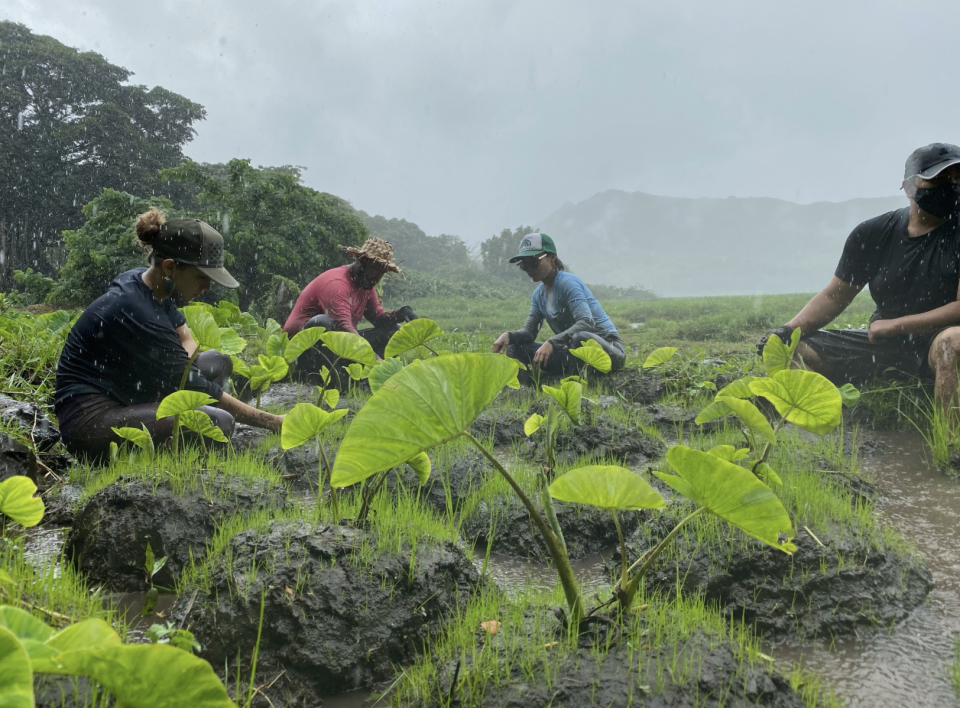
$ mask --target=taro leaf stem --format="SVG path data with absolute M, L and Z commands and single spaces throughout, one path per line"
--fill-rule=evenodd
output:
M 580 591 L 568 557 L 561 543 L 541 515 L 532 501 L 509 473 L 490 451 L 471 434 L 465 430 L 462 434 L 473 443 L 484 456 L 488 459 L 516 493 L 526 508 L 531 518 L 543 537 L 555 566 L 562 585 L 571 615 L 571 626 L 578 626 L 585 613 L 583 607 Z
M 318 474 L 318 504 L 322 500 L 323 486 L 323 476 L 322 469 L 326 469 L 328 475 L 332 475 L 330 464 L 323 444 L 318 434 L 317 439 L 320 456 L 321 470 Z M 339 504 L 337 490 L 331 483 L 331 501 L 333 506 L 334 518 L 334 524 L 339 524 Z
M 700 507 L 680 521 L 669 534 L 660 541 L 651 551 L 635 576 L 628 581 L 626 586 L 620 586 L 617 593 L 622 609 L 629 609 L 640 582 L 657 557 L 679 532 L 683 527 L 703 512 L 707 511 L 707 507 Z
M 624 538 L 617 514 L 615 509 L 609 509 L 617 531 L 621 553 L 621 576 L 620 585 L 623 586 L 626 584 L 628 576 L 627 557 L 627 551 Z
M 567 548 L 563 534 L 559 524 L 549 491 L 549 487 L 545 484 L 541 489 L 541 501 L 544 507 L 546 516 L 551 528 L 558 538 L 560 543 L 564 550 L 564 552 L 568 554 Z
M 200 348 L 198 345 L 190 357 L 182 375 L 180 384 L 178 390 L 184 390 L 190 370 L 197 358 L 200 352 Z M 174 416 L 172 439 L 172 453 L 176 458 L 179 448 L 179 415 Z

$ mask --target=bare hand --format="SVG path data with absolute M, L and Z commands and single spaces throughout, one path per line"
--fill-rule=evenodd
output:
M 534 368 L 538 369 L 546 365 L 554 350 L 554 348 L 550 341 L 545 341 L 537 351 L 533 358 L 532 363 Z
M 869 341 L 874 344 L 884 339 L 897 336 L 903 334 L 902 327 L 898 325 L 896 320 L 876 320 L 870 324 L 869 331 Z
M 509 344 L 509 332 L 505 332 L 493 343 L 493 353 L 505 353 L 506 349 Z

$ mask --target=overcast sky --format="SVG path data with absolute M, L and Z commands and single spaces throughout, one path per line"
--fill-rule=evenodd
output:
M 908 152 L 931 141 L 960 142 L 960 94 L 957 90 L 958 42 L 951 34 L 960 24 L 958 0 L 808 0 L 801 2 L 754 0 L 589 3 L 582 0 L 328 1 L 250 1 L 5 0 L 0 15 L 134 71 L 136 83 L 164 86 L 204 105 L 208 112 L 186 154 L 208 163 L 249 156 L 256 165 L 302 164 L 308 185 L 344 197 L 366 212 L 414 220 L 430 234 L 453 233 L 473 244 L 506 226 L 536 223 L 561 205 L 611 188 L 680 196 L 769 196 L 804 202 L 896 194 Z

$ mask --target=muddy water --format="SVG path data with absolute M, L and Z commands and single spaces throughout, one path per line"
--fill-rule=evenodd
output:
M 557 587 L 559 583 L 557 572 L 547 565 L 492 553 L 487 564 L 487 574 L 503 590 L 510 595 L 519 594 L 526 590 L 547 590 Z M 612 548 L 602 553 L 593 555 L 571 564 L 585 597 L 589 597 L 597 592 L 601 592 L 610 586 L 610 580 L 606 570 L 603 558 L 612 556 L 616 549 Z M 482 570 L 484 549 L 478 546 L 474 562 L 478 571 Z
M 960 629 L 960 483 L 925 465 L 923 440 L 917 435 L 905 433 L 882 434 L 883 452 L 864 460 L 864 467 L 872 474 L 887 500 L 881 508 L 881 514 L 914 544 L 933 574 L 936 585 L 925 603 L 889 632 L 883 630 L 866 632 L 860 639 L 838 641 L 833 648 L 770 649 L 778 659 L 788 662 L 798 659 L 836 689 L 850 707 L 886 707 L 937 708 L 960 705 L 948 675 L 953 656 L 953 643 Z

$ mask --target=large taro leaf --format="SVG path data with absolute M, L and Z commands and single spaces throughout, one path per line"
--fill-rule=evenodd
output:
M 758 377 L 751 376 L 745 376 L 732 382 L 717 392 L 715 398 L 724 397 L 739 399 L 752 398 L 755 394 L 749 389 L 749 384 Z
M 772 333 L 764 346 L 762 359 L 764 370 L 770 375 L 783 370 L 789 369 L 792 364 L 795 352 L 801 337 L 801 328 L 794 328 L 789 343 L 783 342 L 778 335 Z
M 661 365 L 673 357 L 677 351 L 677 347 L 660 347 L 662 348 L 655 349 L 644 361 L 641 368 L 645 369 Z
M 437 323 L 429 319 L 422 318 L 407 322 L 398 329 L 393 335 L 386 346 L 384 356 L 386 358 L 394 357 L 416 348 L 439 336 L 443 333 Z
M 37 525 L 42 518 L 45 508 L 42 499 L 34 496 L 37 490 L 35 483 L 27 477 L 21 476 L 13 476 L 0 483 L 0 514 L 19 524 L 24 527 L 31 527 Z
M 267 355 L 281 357 L 285 355 L 286 349 L 289 343 L 289 339 L 286 332 L 279 332 L 269 336 L 266 341 L 264 350 Z
M 347 413 L 347 409 L 341 409 L 328 412 L 310 403 L 297 403 L 284 418 L 281 431 L 281 446 L 284 450 L 298 447 L 318 435 L 328 426 L 338 421 Z
M 196 410 L 191 410 L 180 413 L 180 422 L 183 426 L 200 435 L 210 438 L 215 441 L 223 443 L 227 443 L 228 441 L 224 433 L 220 428 L 213 424 L 212 420 L 208 414 L 202 411 Z
M 376 393 L 382 385 L 398 372 L 404 368 L 403 364 L 399 359 L 393 358 L 386 358 L 383 362 L 378 362 L 370 371 L 368 377 L 368 382 L 372 393 Z
M 209 663 L 190 653 L 166 644 L 126 645 L 63 652 L 51 660 L 58 674 L 90 676 L 116 697 L 118 703 L 126 708 L 181 708 L 186 705 L 195 708 L 235 708 L 225 688 L 213 671 Z
M 376 355 L 368 341 L 359 335 L 349 332 L 325 332 L 321 338 L 324 344 L 336 357 L 372 366 L 376 363 Z
M 315 345 L 326 331 L 324 327 L 311 327 L 295 334 L 290 340 L 282 354 L 284 358 L 288 363 L 292 363 L 303 353 Z
M 574 423 L 579 423 L 580 418 L 582 395 L 582 384 L 575 381 L 563 381 L 559 389 L 544 385 L 542 388 L 543 392 L 555 399 L 563 410 Z
M 712 420 L 725 417 L 731 412 L 731 408 L 722 401 L 714 401 L 700 412 L 695 419 L 696 424 L 701 425 Z
M 336 487 L 348 486 L 377 473 L 405 463 L 419 453 L 458 437 L 466 430 L 477 416 L 517 374 L 518 365 L 515 360 L 496 354 L 465 353 L 414 361 L 384 384 L 357 413 L 339 448 L 333 468 L 331 484 Z
M 244 350 L 247 344 L 245 340 L 240 337 L 236 330 L 228 327 L 224 327 L 219 330 L 220 345 L 218 349 L 223 353 L 231 356 L 238 354 Z
M 556 479 L 549 487 L 550 495 L 557 500 L 589 505 L 608 510 L 628 510 L 660 508 L 664 506 L 664 498 L 638 475 L 625 468 L 617 466 L 588 466 L 573 470 Z
M 612 363 L 609 355 L 597 341 L 592 339 L 587 339 L 580 347 L 568 350 L 570 354 L 580 359 L 601 373 L 608 373 L 612 367 Z
M 27 652 L 15 635 L 8 629 L 0 627 L 0 705 L 4 708 L 33 708 L 35 703 L 31 665 Z
M 766 442 L 776 445 L 776 434 L 769 422 L 759 409 L 750 400 L 721 397 L 716 402 L 726 404 L 753 433 L 757 435 Z
M 165 417 L 178 415 L 186 411 L 194 409 L 200 406 L 212 404 L 216 403 L 215 399 L 205 393 L 198 391 L 183 390 L 172 393 L 163 399 L 158 407 L 156 414 L 156 419 L 159 420 Z
M 758 379 L 750 384 L 752 392 L 769 400 L 787 421 L 815 434 L 824 435 L 832 430 L 840 423 L 842 415 L 842 395 L 835 385 L 818 373 L 797 369 L 788 369 L 779 371 L 770 377 Z
M 35 653 L 30 654 L 31 663 L 34 673 L 57 673 L 57 669 L 52 660 L 56 656 L 65 652 L 87 649 L 102 648 L 121 645 L 121 640 L 119 636 L 108 623 L 101 619 L 91 618 L 69 626 L 56 634 L 52 634 Z
M 667 456 L 669 463 L 677 471 L 676 475 L 656 472 L 657 476 L 679 493 L 755 538 L 773 547 L 788 553 L 795 551 L 792 526 L 786 511 L 777 496 L 750 471 L 709 453 L 678 445 L 670 449 Z
M 189 329 L 198 346 L 204 349 L 212 349 L 219 350 L 221 345 L 220 330 L 216 321 L 204 305 L 191 305 L 181 308 Z

